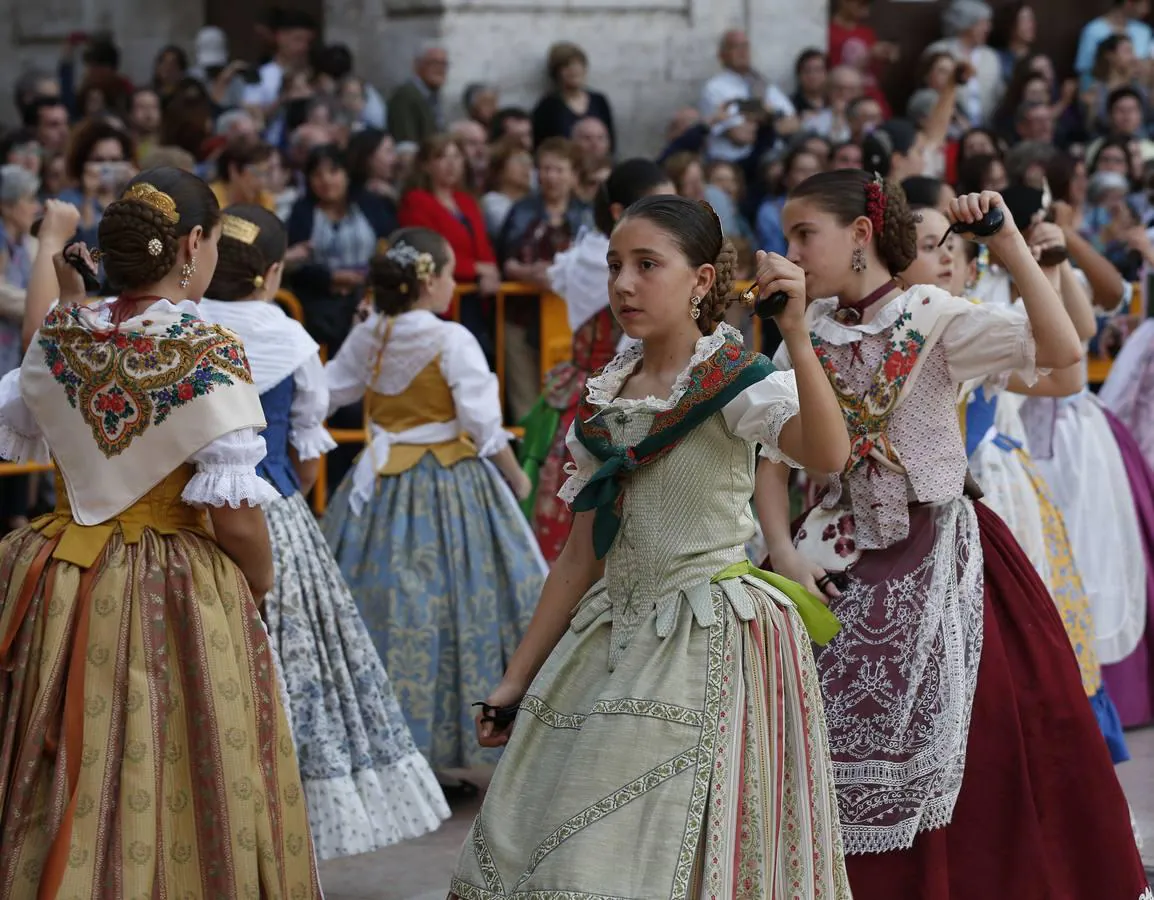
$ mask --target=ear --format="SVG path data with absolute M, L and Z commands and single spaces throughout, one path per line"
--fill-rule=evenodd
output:
M 187 240 L 188 254 L 190 258 L 196 254 L 200 250 L 205 238 L 204 229 L 200 226 L 194 226 L 187 236 Z
M 860 216 L 851 224 L 851 234 L 855 245 L 861 247 L 868 247 L 872 241 L 874 234 L 873 224 L 869 218 L 865 216 Z
M 704 298 L 709 292 L 713 286 L 716 280 L 716 268 L 711 264 L 705 264 L 698 267 L 696 282 L 694 289 L 694 295 L 700 298 Z

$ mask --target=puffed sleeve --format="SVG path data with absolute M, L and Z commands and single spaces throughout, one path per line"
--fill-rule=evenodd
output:
M 565 472 L 569 476 L 558 492 L 558 498 L 567 504 L 571 504 L 580 492 L 589 482 L 600 466 L 599 460 L 576 438 L 574 426 L 571 425 L 566 436 L 566 445 L 573 462 L 565 464 Z
M 795 468 L 804 468 L 780 451 L 779 438 L 782 427 L 800 411 L 795 374 L 792 370 L 774 372 L 741 392 L 723 408 L 722 413 L 728 427 L 735 436 L 762 447 L 761 456 L 774 462 L 784 462 Z
M 196 467 L 196 472 L 182 491 L 182 499 L 189 505 L 238 508 L 243 504 L 264 506 L 280 497 L 271 484 L 257 474 L 255 468 L 264 458 L 267 452 L 264 439 L 256 428 L 248 427 L 228 433 L 214 440 L 189 458 Z
M 451 390 L 458 419 L 463 429 L 474 441 L 481 457 L 493 456 L 509 444 L 510 436 L 504 429 L 497 376 L 490 369 L 483 352 L 475 337 L 465 327 L 454 324 L 447 330 L 440 363 L 442 373 Z
M 318 355 L 313 355 L 295 370 L 293 377 L 295 390 L 290 412 L 290 428 L 289 441 L 301 460 L 309 460 L 319 458 L 336 447 L 336 443 L 326 429 L 324 423 L 328 410 L 330 396 L 324 368 Z
M 48 446 L 42 436 L 39 426 L 23 399 L 20 387 L 20 368 L 7 372 L 0 381 L 0 458 L 14 462 L 48 463 L 50 459 Z
M 1036 347 L 1029 321 L 1024 311 L 987 304 L 970 304 L 963 313 L 954 316 L 945 327 L 941 337 L 941 344 L 952 379 L 959 385 L 978 378 L 994 389 L 1004 387 L 1012 374 L 1018 374 L 1027 385 L 1033 385 L 1043 372 L 1036 368 Z
M 355 326 L 341 346 L 336 357 L 325 365 L 324 372 L 329 394 L 328 409 L 329 413 L 355 402 L 364 396 L 366 386 L 372 374 L 370 370 L 379 347 L 378 326 L 381 320 L 379 314 L 374 313 L 369 318 Z

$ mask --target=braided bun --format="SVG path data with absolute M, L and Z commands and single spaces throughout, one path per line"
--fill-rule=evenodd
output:
M 103 256 L 102 262 L 109 285 L 116 291 L 133 290 L 152 286 L 166 278 L 179 264 L 183 239 L 198 227 L 207 235 L 217 226 L 220 214 L 219 204 L 207 184 L 192 174 L 173 167 L 161 167 L 143 172 L 130 181 L 122 198 L 107 205 L 98 228 L 99 248 Z M 168 199 L 168 210 L 133 194 L 133 189 L 143 185 Z
M 882 232 L 876 236 L 879 254 L 891 275 L 905 271 L 917 257 L 917 216 L 910 211 L 904 190 L 896 182 L 886 180 L 883 187 L 886 204 Z
M 176 227 L 163 213 L 143 201 L 129 198 L 115 201 L 106 208 L 98 228 L 99 243 L 106 275 L 111 287 L 118 291 L 140 287 L 161 281 L 174 267 L 178 258 L 179 243 Z M 154 240 L 159 241 L 160 252 L 154 255 L 157 245 Z
M 713 264 L 716 271 L 714 283 L 700 303 L 700 314 L 697 323 L 703 334 L 711 334 L 716 327 L 725 317 L 727 308 L 735 299 L 733 294 L 739 263 L 737 249 L 731 241 L 724 240 L 720 251 Z
M 370 263 L 368 279 L 375 307 L 386 316 L 396 316 L 410 310 L 421 297 L 424 281 L 419 272 L 417 259 L 411 257 L 428 255 L 433 261 L 432 275 L 440 275 L 449 261 L 449 249 L 444 237 L 429 229 L 413 227 L 400 229 L 388 238 L 389 250 L 374 257 Z
M 284 226 L 274 214 L 257 205 L 241 204 L 228 207 L 224 212 L 225 220 L 218 246 L 218 262 L 206 295 L 216 300 L 232 301 L 248 299 L 265 287 L 265 277 L 272 266 L 283 260 L 287 245 L 287 234 Z M 254 238 L 246 241 L 230 234 L 229 216 L 254 225 L 258 229 Z

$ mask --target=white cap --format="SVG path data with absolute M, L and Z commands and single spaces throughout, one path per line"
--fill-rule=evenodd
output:
M 195 41 L 195 57 L 196 65 L 203 69 L 223 66 L 227 64 L 229 58 L 226 35 L 219 27 L 210 26 L 199 29 Z

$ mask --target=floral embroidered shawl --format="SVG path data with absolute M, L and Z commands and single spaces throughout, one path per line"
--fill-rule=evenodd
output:
M 22 395 L 42 430 L 66 483 L 74 519 L 87 526 L 104 522 L 130 506 L 196 452 L 223 435 L 247 427 L 264 427 L 265 420 L 241 342 L 234 334 L 163 301 L 117 328 L 101 318 L 98 308 L 60 306 L 50 312 L 29 349 L 21 370 Z

